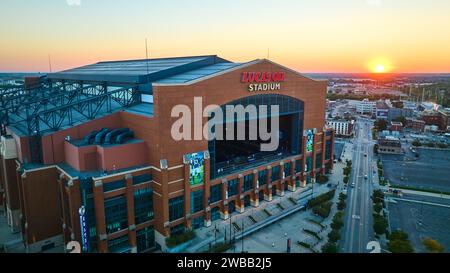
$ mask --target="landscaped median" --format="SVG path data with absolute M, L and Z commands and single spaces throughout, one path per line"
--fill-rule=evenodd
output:
M 183 251 L 196 236 L 195 232 L 191 230 L 179 234 L 170 236 L 171 237 L 166 238 L 166 245 L 168 248 L 168 252 L 171 252 L 170 253 Z
M 382 163 L 380 159 L 378 159 L 377 164 L 378 173 L 379 183 L 382 186 L 386 186 L 387 184 L 387 180 L 384 178 L 383 173 L 383 168 Z
M 375 233 L 376 238 L 380 238 L 380 236 L 384 235 L 388 236 L 389 234 L 387 229 L 388 227 L 388 220 L 386 216 L 383 211 L 384 205 L 384 193 L 380 190 L 375 190 L 373 193 L 372 200 L 374 205 L 373 206 L 373 228 Z
M 352 168 L 352 161 L 350 160 L 346 160 L 346 166 L 343 170 L 344 177 L 343 179 L 343 183 L 347 186 L 350 179 L 350 175 Z

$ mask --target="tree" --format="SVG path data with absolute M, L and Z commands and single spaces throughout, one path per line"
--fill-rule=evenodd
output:
M 384 199 L 384 192 L 383 194 L 382 190 L 374 190 L 373 195 L 373 201 L 376 203 L 382 203 Z
M 376 120 L 374 124 L 375 126 L 379 132 L 382 131 L 387 130 L 387 128 L 388 124 L 386 120 L 382 119 Z
M 328 182 L 329 180 L 328 176 L 320 174 L 319 174 L 317 178 L 317 182 L 321 184 L 324 184 Z
M 384 206 L 380 203 L 376 203 L 374 206 L 374 211 L 378 214 L 380 214 L 381 211 L 383 207 Z
M 322 253 L 338 253 L 338 248 L 336 244 L 334 243 L 329 242 L 327 243 L 323 246 L 321 250 L 322 250 Z
M 352 160 L 346 160 L 347 167 L 349 167 L 349 169 L 352 165 Z
M 444 247 L 437 241 L 431 238 L 425 238 L 422 242 L 423 244 L 430 253 L 443 253 L 444 251 Z
M 408 240 L 408 235 L 404 232 L 400 230 L 395 230 L 397 231 L 394 231 L 390 234 L 389 239 L 390 240 L 401 240 L 405 241 Z
M 382 216 L 375 214 L 374 215 L 374 222 L 373 227 L 376 234 L 381 235 L 387 232 L 388 223 L 386 219 Z
M 340 211 L 345 209 L 346 205 L 345 200 L 340 200 L 337 206 L 338 210 Z
M 397 117 L 392 120 L 392 121 L 397 122 L 401 122 L 403 126 L 405 126 L 407 122 L 405 117 L 401 116 L 399 117 Z
M 404 103 L 401 101 L 393 101 L 392 104 L 395 108 L 402 108 L 404 107 Z
M 330 226 L 331 226 L 332 229 L 338 230 L 343 227 L 344 224 L 342 219 L 343 215 L 343 213 L 341 212 L 337 212 L 334 217 L 332 222 Z
M 328 238 L 330 242 L 335 243 L 340 240 L 341 237 L 339 231 L 337 230 L 333 230 L 328 234 Z
M 393 253 L 413 253 L 414 251 L 414 250 L 409 241 L 408 239 L 407 241 L 401 240 L 394 240 L 389 242 L 388 247 L 389 251 Z
M 345 167 L 343 170 L 344 177 L 345 176 L 349 176 L 350 172 L 351 172 L 351 168 L 349 167 Z
M 347 176 L 345 176 L 343 180 L 344 184 L 348 184 L 349 180 L 349 177 Z
M 417 140 L 414 140 L 412 143 L 413 146 L 418 147 L 422 146 L 421 142 Z

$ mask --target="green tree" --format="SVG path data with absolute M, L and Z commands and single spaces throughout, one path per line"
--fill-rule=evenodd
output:
M 329 242 L 327 243 L 323 246 L 321 250 L 322 250 L 322 253 L 338 253 L 338 248 L 336 244 L 334 243 Z
M 346 205 L 346 204 L 345 200 L 340 200 L 337 206 L 338 210 L 341 211 L 345 209 Z
M 380 120 L 375 121 L 374 125 L 380 133 L 380 131 L 388 130 L 387 129 L 388 124 L 386 120 L 382 119 L 378 119 Z
M 328 238 L 330 242 L 335 243 L 340 240 L 341 237 L 339 231 L 334 229 L 328 234 Z
M 349 176 L 345 176 L 343 180 L 344 184 L 348 184 L 349 180 Z
M 373 195 L 373 201 L 376 203 L 382 203 L 384 199 L 384 192 L 383 194 L 382 190 L 374 190 Z
M 412 143 L 413 146 L 418 147 L 422 146 L 421 142 L 417 140 L 414 140 Z
M 413 253 L 414 251 L 414 250 L 409 241 L 410 240 L 404 241 L 406 240 L 391 240 L 388 245 L 388 248 L 390 252 L 395 253 Z
M 340 210 L 340 212 L 337 212 L 333 218 L 333 220 L 330 226 L 331 226 L 332 229 L 338 230 L 342 228 L 344 224 L 342 218 L 343 218 L 343 214 Z
M 437 241 L 431 238 L 425 238 L 422 242 L 423 244 L 430 253 L 443 253 L 444 251 L 444 247 Z
M 389 239 L 390 240 L 401 240 L 405 241 L 408 240 L 408 235 L 404 232 L 400 230 L 395 230 L 397 231 L 394 231 L 390 234 Z
M 373 227 L 376 234 L 381 235 L 387 232 L 388 223 L 386 219 L 382 216 L 375 214 L 374 215 L 374 222 Z
M 344 168 L 343 172 L 344 176 L 349 176 L 350 172 L 351 172 L 351 168 L 349 167 L 345 167 L 347 168 Z
M 384 206 L 380 203 L 376 203 L 374 206 L 374 211 L 378 214 L 380 214 L 381 211 L 383 207 Z

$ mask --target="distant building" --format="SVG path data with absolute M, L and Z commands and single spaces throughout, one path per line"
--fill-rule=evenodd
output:
M 437 110 L 439 107 L 439 105 L 433 102 L 422 102 L 418 107 L 419 110 L 422 111 L 428 111 Z
M 378 101 L 377 103 L 376 101 L 376 118 L 379 119 L 383 119 L 387 120 L 388 119 L 389 107 L 386 102 L 382 101 Z
M 407 122 L 405 127 L 411 129 L 412 131 L 419 132 L 423 132 L 425 128 L 425 121 L 412 118 L 406 118 L 406 120 Z
M 347 120 L 328 120 L 327 123 L 328 126 L 334 129 L 336 135 L 345 136 L 349 136 L 353 133 L 354 121 L 354 120 L 349 121 Z
M 447 129 L 447 125 L 448 115 L 447 115 L 442 112 L 436 111 L 424 111 L 422 114 L 421 118 L 425 123 L 425 125 L 430 126 L 434 125 L 435 126 L 440 130 L 444 131 Z
M 393 108 L 389 108 L 388 115 L 388 121 L 391 121 L 401 117 L 408 118 L 412 118 L 414 113 L 415 112 L 411 109 L 407 108 L 399 108 L 391 107 Z
M 368 99 L 364 99 L 364 100 L 358 102 L 356 106 L 356 110 L 358 114 L 366 114 L 375 115 L 376 113 L 376 102 L 370 101 Z
M 400 122 L 391 122 L 390 126 L 390 130 L 392 131 L 396 131 L 401 132 L 403 129 L 403 124 Z
M 400 139 L 393 137 L 386 137 L 386 138 L 378 140 L 378 153 L 387 154 L 402 154 L 403 152 L 401 144 Z

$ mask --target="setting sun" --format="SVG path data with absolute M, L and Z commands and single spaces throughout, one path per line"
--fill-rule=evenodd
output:
M 374 59 L 368 63 L 368 69 L 373 73 L 386 73 L 391 71 L 392 70 L 392 66 L 390 61 L 386 58 L 377 58 L 375 59 Z
M 386 72 L 386 67 L 382 64 L 377 64 L 374 68 L 374 72 L 377 73 L 382 73 Z

